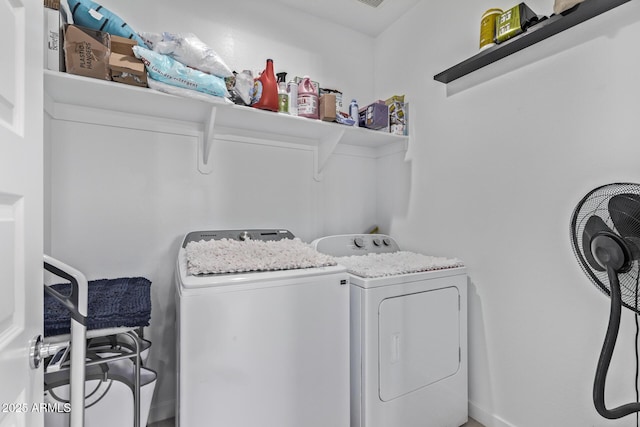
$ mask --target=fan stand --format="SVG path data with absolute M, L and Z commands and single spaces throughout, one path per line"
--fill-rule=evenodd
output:
M 601 416 L 608 419 L 617 419 L 636 412 L 640 412 L 640 403 L 637 402 L 625 404 L 613 409 L 607 409 L 605 403 L 604 395 L 606 378 L 612 357 L 619 330 L 621 315 L 622 301 L 620 285 L 617 271 L 613 266 L 608 263 L 607 270 L 611 291 L 611 305 L 609 322 L 597 367 L 596 372 L 593 391 L 593 398 L 596 409 Z

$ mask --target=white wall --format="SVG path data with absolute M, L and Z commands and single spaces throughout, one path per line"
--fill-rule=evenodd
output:
M 640 182 L 640 129 L 638 125 L 640 82 L 638 75 L 637 41 L 640 37 L 640 2 L 631 2 L 449 85 L 434 81 L 432 76 L 477 53 L 480 17 L 488 7 L 510 8 L 513 3 L 454 0 L 424 0 L 376 40 L 375 95 L 382 97 L 405 92 L 411 103 L 411 140 L 408 155 L 385 158 L 380 165 L 378 207 L 382 227 L 398 238 L 405 248 L 463 258 L 469 269 L 470 414 L 488 426 L 540 427 L 635 426 L 635 416 L 613 422 L 603 419 L 596 412 L 591 401 L 593 377 L 608 319 L 609 302 L 582 273 L 571 250 L 568 225 L 575 204 L 591 189 L 602 184 L 621 181 Z M 609 408 L 634 400 L 634 321 L 627 309 L 608 381 L 606 398 Z M 553 1 L 526 1 L 535 12 L 550 15 Z M 395 190 L 407 187 L 408 195 Z
M 50 119 L 47 123 L 47 239 L 46 246 L 51 254 L 83 271 L 90 279 L 140 275 L 152 280 L 152 320 L 146 334 L 153 343 L 149 366 L 160 373 L 150 421 L 172 417 L 175 403 L 174 263 L 181 239 L 189 231 L 208 229 L 262 228 L 287 228 L 306 242 L 322 235 L 365 231 L 376 223 L 375 159 L 337 153 L 328 160 L 321 183 L 313 179 L 313 153 L 305 148 L 289 149 L 266 145 L 217 140 L 212 149 L 213 173 L 205 176 L 197 171 L 197 150 L 195 138 Z M 280 10 L 258 1 L 181 2 L 141 0 L 137 1 L 105 0 L 102 4 L 121 16 L 137 31 L 191 31 L 216 50 L 233 70 L 263 70 L 266 58 L 274 58 L 276 71 L 289 71 L 289 77 L 307 74 L 323 86 L 343 90 L 346 98 L 373 100 L 373 39 L 294 11 Z

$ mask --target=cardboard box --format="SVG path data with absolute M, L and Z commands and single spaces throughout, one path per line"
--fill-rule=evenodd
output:
M 380 129 L 387 128 L 389 124 L 389 109 L 384 101 L 378 101 L 360 109 L 359 112 L 359 126 L 377 130 Z
M 325 94 L 334 94 L 336 98 L 336 110 L 337 112 L 342 111 L 343 105 L 342 92 L 339 91 L 334 89 L 320 88 L 320 96 L 324 95 Z
M 111 35 L 111 54 L 116 53 L 121 54 L 127 56 L 135 56 L 133 52 L 132 47 L 138 45 L 136 41 L 124 37 L 113 35 Z
M 148 87 L 146 70 L 143 62 L 135 57 L 112 52 L 109 61 L 109 66 L 111 70 L 111 76 L 112 80 L 118 82 L 136 86 L 144 87 Z
M 65 60 L 66 68 L 68 73 L 106 80 L 111 80 L 109 67 L 110 45 L 110 35 L 105 32 L 90 29 L 67 23 L 64 27 L 64 42 Z
M 319 112 L 320 120 L 327 121 L 335 121 L 336 117 L 336 94 L 325 94 L 320 97 L 319 106 Z

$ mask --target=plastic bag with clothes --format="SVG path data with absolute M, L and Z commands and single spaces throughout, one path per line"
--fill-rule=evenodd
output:
M 163 34 L 143 32 L 140 35 L 147 45 L 155 52 L 162 54 L 168 55 L 179 62 L 190 67 L 224 78 L 233 76 L 232 71 L 218 54 L 210 47 L 203 42 L 195 35 L 191 33 L 173 33 L 163 32 Z

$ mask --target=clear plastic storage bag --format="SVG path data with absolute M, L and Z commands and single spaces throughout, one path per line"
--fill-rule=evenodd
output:
M 179 62 L 190 67 L 224 78 L 233 76 L 233 73 L 220 56 L 210 47 L 203 42 L 195 35 L 191 33 L 171 33 L 165 32 L 161 34 L 142 32 L 140 35 L 147 45 L 155 52 L 168 55 Z

